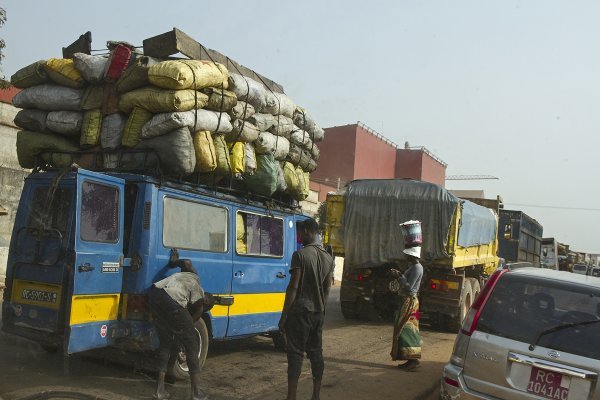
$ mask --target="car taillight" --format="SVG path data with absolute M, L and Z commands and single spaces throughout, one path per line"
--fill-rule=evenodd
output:
M 150 315 L 149 300 L 148 296 L 144 295 L 127 294 L 126 319 L 142 320 L 146 320 L 150 319 Z
M 449 385 L 455 387 L 459 388 L 459 383 L 457 381 L 447 377 L 444 377 L 444 382 Z
M 470 337 L 476 328 L 479 318 L 484 307 L 501 275 L 502 275 L 510 270 L 505 269 L 496 270 L 488 280 L 480 294 L 472 305 L 464 319 L 461 329 L 462 333 Z

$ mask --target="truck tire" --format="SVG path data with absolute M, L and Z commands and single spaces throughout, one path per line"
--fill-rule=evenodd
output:
M 201 371 L 206 360 L 209 344 L 209 338 L 207 326 L 203 320 L 199 319 L 196 323 L 195 326 L 200 342 L 200 348 L 198 356 L 200 370 Z M 182 348 L 180 350 L 177 359 L 169 374 L 171 376 L 177 380 L 181 380 L 189 378 L 189 370 L 185 358 L 185 353 Z
M 481 287 L 478 279 L 476 278 L 469 278 L 471 281 L 472 298 L 472 302 L 474 302 L 477 298 L 479 294 L 481 291 Z
M 457 333 L 461 329 L 462 322 L 466 315 L 472 303 L 473 299 L 473 295 L 472 291 L 471 282 L 469 278 L 465 278 L 463 284 L 461 293 L 459 306 L 457 314 L 453 317 L 449 318 L 447 325 L 448 330 L 453 333 Z
M 358 315 L 356 311 L 355 303 L 354 302 L 346 301 L 342 301 L 341 303 L 340 301 L 342 314 L 345 319 L 357 319 Z

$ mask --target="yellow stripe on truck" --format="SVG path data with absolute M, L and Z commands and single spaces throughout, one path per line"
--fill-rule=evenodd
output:
M 105 321 L 116 320 L 118 317 L 118 311 L 120 296 L 120 294 L 97 294 L 93 295 L 78 295 L 72 296 L 71 312 L 70 319 L 70 325 L 82 324 L 84 323 Z
M 234 297 L 234 301 L 232 305 L 228 307 L 215 305 L 210 312 L 213 317 L 234 316 L 241 315 L 266 313 L 281 312 L 283 308 L 285 297 L 285 293 L 259 293 L 257 294 L 242 294 L 226 295 Z

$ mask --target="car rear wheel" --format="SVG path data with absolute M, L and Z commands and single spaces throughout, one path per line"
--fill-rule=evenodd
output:
M 196 331 L 198 335 L 200 345 L 199 348 L 198 358 L 200 371 L 201 370 L 206 360 L 209 343 L 208 330 L 205 323 L 201 318 L 195 324 Z M 180 348 L 176 361 L 170 373 L 175 379 L 180 380 L 187 379 L 189 376 L 189 369 L 186 360 L 186 355 L 184 349 Z

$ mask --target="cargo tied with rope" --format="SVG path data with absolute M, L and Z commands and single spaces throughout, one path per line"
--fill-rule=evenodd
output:
M 299 202 L 308 196 L 306 181 L 309 173 L 315 169 L 319 153 L 316 143 L 323 139 L 323 131 L 303 108 L 296 105 L 280 85 L 217 52 L 206 48 L 175 28 L 170 32 L 144 40 L 143 46 L 137 47 L 125 42 L 108 42 L 106 50 L 91 55 L 91 33 L 87 45 L 78 48 L 77 42 L 63 50 L 63 57 L 37 61 L 17 71 L 11 78 L 11 83 L 22 90 L 14 97 L 13 104 L 22 109 L 15 118 L 15 124 L 22 129 L 18 137 L 17 153 L 22 167 L 43 169 L 64 168 L 72 161 L 94 159 L 103 162 L 85 163 L 87 167 L 97 170 L 132 170 L 212 185 L 235 187 L 268 196 L 280 192 Z

